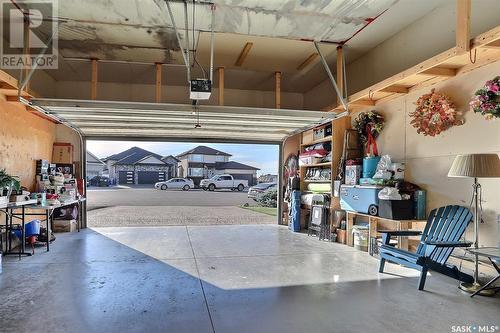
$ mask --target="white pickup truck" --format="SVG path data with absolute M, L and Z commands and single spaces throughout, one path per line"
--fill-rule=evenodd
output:
M 204 179 L 200 181 L 200 187 L 204 190 L 214 191 L 216 189 L 228 189 L 242 191 L 248 186 L 248 180 L 242 180 L 234 179 L 232 175 L 226 174 L 221 175 L 216 175 L 209 179 Z

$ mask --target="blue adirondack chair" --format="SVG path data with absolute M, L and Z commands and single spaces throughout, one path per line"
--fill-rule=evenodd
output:
M 471 246 L 471 242 L 461 242 L 460 240 L 473 216 L 469 209 L 465 207 L 455 205 L 451 205 L 432 210 L 429 217 L 423 232 L 417 231 L 381 231 L 383 243 L 380 248 L 380 263 L 379 272 L 383 274 L 384 266 L 386 261 L 398 264 L 421 271 L 418 289 L 423 291 L 428 270 L 432 270 L 462 281 L 470 283 L 474 281 L 473 277 L 460 271 L 455 265 L 445 264 L 455 247 L 467 247 Z M 394 247 L 388 244 L 392 236 L 416 236 L 421 235 L 420 243 L 415 253 Z

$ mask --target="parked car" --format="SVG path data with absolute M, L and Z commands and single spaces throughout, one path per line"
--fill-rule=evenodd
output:
M 270 189 L 276 188 L 277 187 L 277 183 L 272 182 L 270 183 L 261 183 L 256 185 L 249 188 L 248 194 L 248 198 L 250 198 L 256 200 L 258 195 Z
M 209 179 L 204 179 L 200 181 L 200 187 L 204 190 L 214 191 L 216 189 L 229 189 L 234 190 L 243 191 L 245 187 L 248 187 L 248 181 L 244 180 L 234 179 L 232 175 L 226 174 L 221 175 L 216 175 Z
M 183 178 L 173 178 L 166 181 L 160 182 L 155 183 L 155 188 L 158 189 L 162 190 L 173 189 L 181 189 L 185 191 L 194 188 L 194 184 L 192 180 L 191 179 Z
M 88 185 L 92 186 L 103 187 L 109 187 L 110 183 L 110 181 L 108 177 L 100 176 L 95 176 L 89 180 Z

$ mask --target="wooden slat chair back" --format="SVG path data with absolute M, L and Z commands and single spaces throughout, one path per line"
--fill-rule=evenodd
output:
M 425 252 L 426 242 L 436 242 L 440 241 L 445 242 L 456 242 L 461 239 L 468 225 L 472 218 L 472 214 L 468 208 L 460 206 L 452 205 L 432 210 L 425 228 L 422 234 L 421 241 L 416 252 L 418 255 L 425 255 L 424 250 Z M 443 264 L 447 261 L 453 250 L 453 248 L 436 248 L 429 259 L 437 263 Z
M 454 248 L 459 247 L 468 247 L 472 243 L 460 241 L 473 217 L 472 213 L 468 208 L 456 205 L 451 205 L 432 210 L 429 216 L 428 221 L 422 233 L 415 231 L 380 231 L 383 235 L 383 244 L 380 248 L 380 263 L 379 272 L 383 274 L 385 261 L 392 262 L 421 271 L 419 286 L 419 290 L 423 290 L 425 283 L 427 272 L 430 269 L 441 273 L 461 281 L 472 282 L 473 278 L 469 275 L 459 271 L 457 267 L 446 263 Z M 390 236 L 415 236 L 421 235 L 420 243 L 415 253 L 389 246 Z

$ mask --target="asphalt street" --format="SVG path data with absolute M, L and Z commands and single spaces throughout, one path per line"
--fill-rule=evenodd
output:
M 239 206 L 245 203 L 256 204 L 252 199 L 247 198 L 247 191 L 239 192 L 235 192 L 228 190 L 221 190 L 212 192 L 195 189 L 187 191 L 177 190 L 167 190 L 163 191 L 150 188 L 122 188 L 118 187 L 102 188 L 94 188 L 90 187 L 87 194 L 88 210 L 104 207 L 121 206 L 199 206 L 203 207 L 232 206 Z

